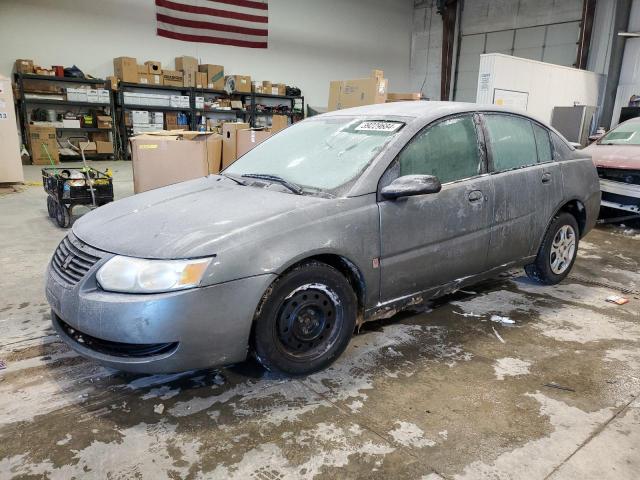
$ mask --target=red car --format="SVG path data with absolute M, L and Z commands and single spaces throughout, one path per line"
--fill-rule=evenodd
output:
M 602 194 L 601 205 L 634 213 L 640 213 L 640 118 L 634 118 L 620 124 L 582 151 L 591 155 L 598 172 Z

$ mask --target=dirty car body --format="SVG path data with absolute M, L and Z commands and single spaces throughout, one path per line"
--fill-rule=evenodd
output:
M 400 102 L 342 110 L 310 118 L 271 137 L 221 173 L 139 194 L 104 206 L 82 217 L 59 246 L 48 268 L 46 294 L 52 309 L 54 327 L 63 340 L 81 354 L 118 369 L 141 372 L 172 372 L 239 362 L 246 359 L 264 300 L 297 265 L 327 265 L 345 277 L 357 301 L 357 323 L 389 316 L 512 267 L 533 262 L 551 221 L 563 210 L 575 216 L 582 237 L 596 222 L 600 199 L 597 174 L 590 158 L 575 150 L 553 129 L 521 113 L 453 102 Z M 308 128 L 311 133 L 327 128 L 335 134 L 318 143 L 319 160 L 329 154 L 344 162 L 357 156 L 353 152 L 362 147 L 371 152 L 348 178 L 333 177 L 299 193 L 279 180 L 245 176 L 259 160 L 267 173 L 296 172 L 296 153 L 288 157 L 286 142 Z M 123 281 L 119 269 L 110 277 L 104 265 L 122 262 L 171 262 L 160 268 L 195 273 L 198 281 L 184 288 L 150 293 L 105 288 L 103 283 Z M 403 195 L 402 188 L 415 188 L 411 175 L 426 181 L 427 193 Z M 336 139 L 346 134 L 358 141 L 341 150 Z M 444 159 L 433 171 L 424 156 Z M 285 179 L 304 187 L 303 177 L 290 176 Z M 138 283 L 157 285 L 152 273 Z M 523 158 L 523 141 L 532 148 Z M 296 145 L 302 159 L 306 146 Z
M 602 194 L 602 206 L 633 213 L 640 214 L 640 118 L 634 118 L 620 124 L 583 150 L 591 156 L 598 172 Z

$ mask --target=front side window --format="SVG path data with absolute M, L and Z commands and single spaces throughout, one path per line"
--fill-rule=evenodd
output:
M 488 133 L 492 156 L 494 170 L 498 172 L 537 164 L 537 152 L 532 123 L 526 119 L 511 115 L 488 114 L 484 117 Z
M 475 125 L 471 115 L 466 115 L 445 120 L 427 128 L 412 139 L 400 154 L 398 158 L 401 176 L 414 174 L 431 175 L 437 176 L 441 183 L 445 183 L 475 176 L 482 172 L 482 160 L 479 150 Z
M 277 176 L 302 188 L 332 193 L 338 189 L 354 181 L 403 126 L 403 122 L 380 120 L 366 120 L 349 117 L 326 118 L 301 122 L 286 129 L 252 149 L 227 168 L 222 173 L 240 177 L 244 175 L 266 175 Z

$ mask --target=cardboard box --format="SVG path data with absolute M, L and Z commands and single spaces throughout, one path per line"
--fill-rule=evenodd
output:
M 118 57 L 113 59 L 114 69 L 114 76 L 118 78 L 120 81 L 133 83 L 137 83 L 138 79 L 138 71 L 137 62 L 136 58 L 130 57 Z
M 388 79 L 372 77 L 365 79 L 334 81 L 330 81 L 329 102 L 328 111 L 336 110 L 365 105 L 381 103 L 385 103 L 387 96 Z
M 222 127 L 222 168 L 225 168 L 236 160 L 237 156 L 237 146 L 236 142 L 237 138 L 237 132 L 251 127 L 248 123 L 240 122 L 225 122 Z
M 284 84 L 272 84 L 272 92 L 270 92 L 274 95 L 286 95 L 286 85 Z
M 198 61 L 196 58 L 188 56 L 184 56 L 180 57 L 175 57 L 175 67 L 177 71 L 182 71 L 184 75 L 183 78 L 184 83 L 183 83 L 185 87 L 196 87 L 196 75 L 198 72 Z
M 208 88 L 207 85 L 207 74 L 204 72 L 196 72 L 195 77 L 196 78 L 195 83 L 195 87 L 198 88 L 205 89 L 203 88 Z
M 86 153 L 92 153 L 97 151 L 97 147 L 96 142 L 95 142 L 89 141 L 91 142 L 79 142 L 79 148 L 81 148 Z
M 270 94 L 272 90 L 272 85 L 271 81 L 263 81 L 262 84 L 262 88 L 264 93 L 268 93 Z
M 374 78 L 378 80 L 382 80 L 384 78 L 384 74 L 383 70 L 377 69 L 372 69 L 370 77 L 373 78 Z
M 162 75 L 162 81 L 163 85 L 168 86 L 175 86 L 179 87 L 184 86 L 184 76 L 182 72 L 175 70 L 163 70 Z
M 149 74 L 145 73 L 138 73 L 138 80 L 136 83 L 148 85 L 146 84 L 149 84 Z
M 147 74 L 149 83 L 150 85 L 154 85 L 159 86 L 163 85 L 163 75 L 157 74 Z
M 96 152 L 99 154 L 113 154 L 113 146 L 112 142 L 106 141 L 95 141 L 96 148 Z
M 237 131 L 237 158 L 239 158 L 243 155 L 268 138 L 272 136 L 272 132 L 268 130 L 245 129 Z
M 152 74 L 161 74 L 163 73 L 161 65 L 161 62 L 157 61 L 147 61 L 143 64 L 147 67 L 147 73 Z
M 54 164 L 59 164 L 59 157 L 58 146 L 56 138 L 56 130 L 52 127 L 47 127 L 31 125 L 29 127 L 29 140 L 32 160 L 33 164 L 40 165 L 50 165 L 50 161 L 45 150 L 47 150 Z
M 168 185 L 208 175 L 210 171 L 209 162 L 213 163 L 211 169 L 216 169 L 216 153 L 219 149 L 220 139 L 210 133 L 192 132 L 186 131 L 179 134 L 164 131 L 153 134 L 143 134 L 131 138 L 132 165 L 133 169 L 134 192 L 138 193 Z
M 117 77 L 115 76 L 107 76 L 106 79 L 107 85 L 110 85 L 111 90 L 116 91 L 117 91 L 118 87 L 118 83 L 119 81 Z
M 113 125 L 113 120 L 110 116 L 106 115 L 96 115 L 96 120 L 98 129 L 99 128 L 111 128 Z
M 245 93 L 251 93 L 251 86 L 252 84 L 250 76 L 240 75 L 232 75 L 229 77 L 233 77 L 235 82 L 235 91 Z
M 15 64 L 15 72 L 17 73 L 30 74 L 34 73 L 34 65 L 33 60 L 27 59 L 16 59 Z
M 204 64 L 199 66 L 199 72 L 204 73 L 206 77 L 204 82 L 206 86 L 202 87 L 205 88 L 219 90 L 223 90 L 225 78 L 224 73 L 224 67 L 220 65 Z
M 284 115 L 273 115 L 272 118 L 272 122 L 271 131 L 272 133 L 276 133 L 288 127 L 289 126 L 288 121 L 288 116 Z
M 110 142 L 109 135 L 110 134 L 106 131 L 102 132 L 93 132 L 89 133 L 90 137 L 90 140 L 96 142 L 96 144 L 101 141 L 102 142 Z
M 138 74 L 144 74 L 144 75 L 148 74 L 148 69 L 147 65 L 142 65 L 138 64 L 137 67 Z
M 9 182 L 24 182 L 24 177 L 20 152 L 20 146 L 21 140 L 18 132 L 14 106 L 14 102 L 13 91 L 10 79 L 0 75 L 0 116 L 3 120 L 0 120 L 0 183 Z
M 415 93 L 388 93 L 386 102 L 407 101 L 417 101 L 421 100 L 421 92 Z

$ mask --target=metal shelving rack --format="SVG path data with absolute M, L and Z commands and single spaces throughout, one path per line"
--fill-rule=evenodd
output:
M 304 115 L 304 96 L 297 96 L 279 95 L 263 93 L 257 93 L 254 92 L 250 93 L 244 93 L 243 98 L 250 97 L 250 125 L 255 128 L 256 124 L 256 118 L 259 116 L 286 115 L 292 119 L 292 123 L 298 119 L 302 119 Z M 280 100 L 284 100 L 290 102 L 290 108 L 289 112 L 260 111 L 256 109 L 256 98 L 264 98 Z M 299 112 L 294 111 L 296 106 L 295 104 L 297 100 L 301 100 L 301 107 Z
M 53 105 L 59 107 L 66 107 L 109 108 L 109 115 L 112 119 L 112 128 L 84 127 L 75 128 L 67 127 L 55 127 L 57 131 L 83 132 L 87 133 L 106 132 L 111 131 L 114 148 L 114 154 L 88 154 L 86 159 L 104 159 L 112 157 L 116 154 L 116 124 L 114 114 L 114 97 L 113 93 L 109 88 L 109 103 L 85 102 L 40 98 L 25 98 L 24 82 L 32 80 L 35 81 L 44 81 L 68 84 L 90 85 L 105 88 L 105 81 L 102 79 L 85 79 L 31 74 L 15 73 L 15 80 L 19 93 L 16 101 L 20 123 L 23 142 L 31 150 L 28 131 L 30 123 L 28 112 L 31 105 Z M 74 155 L 73 159 L 77 159 Z
M 189 114 L 189 128 L 193 130 L 195 127 L 194 99 L 193 88 L 187 87 L 142 84 L 125 82 L 119 82 L 116 98 L 117 122 L 119 128 L 121 143 L 118 150 L 119 158 L 130 158 L 128 147 L 128 140 L 130 135 L 125 120 L 125 113 L 128 111 L 138 110 L 149 111 L 174 112 L 183 112 Z M 156 106 L 125 104 L 124 97 L 124 92 L 142 91 L 168 92 L 179 92 L 184 96 L 189 96 L 190 100 L 190 104 L 189 108 L 162 106 Z
M 201 109 L 195 108 L 195 97 L 203 97 L 207 95 L 222 96 L 226 97 L 241 96 L 242 92 L 234 92 L 229 94 L 224 90 L 220 90 L 204 88 L 194 88 L 194 102 L 193 104 L 195 116 L 209 113 L 219 115 L 233 115 L 236 119 L 240 119 L 244 121 L 248 121 L 249 112 L 245 109 L 207 109 L 203 108 Z

